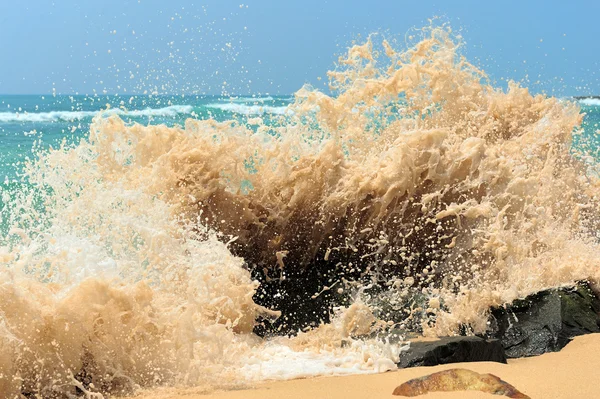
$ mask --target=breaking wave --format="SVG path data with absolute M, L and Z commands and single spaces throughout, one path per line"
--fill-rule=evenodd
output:
M 338 64 L 345 67 L 329 73 L 335 96 L 305 88 L 298 92 L 290 113 L 273 125 L 254 117 L 253 129 L 237 121 L 187 120 L 184 127 L 125 123 L 118 114 L 94 118 L 88 140 L 44 152 L 25 169 L 31 188 L 3 194 L 3 218 L 11 226 L 0 247 L 0 373 L 0 390 L 4 397 L 126 394 L 142 387 L 181 386 L 232 388 L 251 381 L 307 375 L 304 363 L 310 359 L 310 374 L 384 371 L 395 367 L 401 348 L 387 334 L 390 329 L 434 335 L 453 333 L 466 326 L 472 332 L 485 332 L 488 308 L 542 289 L 583 279 L 600 280 L 598 177 L 572 153 L 571 142 L 583 119 L 576 103 L 533 94 L 513 82 L 506 91 L 490 86 L 484 73 L 460 56 L 460 43 L 444 28 L 423 29 L 421 40 L 401 53 L 384 41 L 375 50 L 373 40 L 351 48 Z M 217 103 L 218 107 L 236 107 L 251 115 L 269 108 Z M 292 359 L 280 375 L 267 365 L 281 363 L 286 353 Z M 282 331 L 292 336 L 273 336 Z
M 257 105 L 248 105 L 237 103 L 212 103 L 207 105 L 207 108 L 219 109 L 220 110 L 243 115 L 251 115 L 272 114 L 281 115 L 289 113 L 288 106 L 279 106 Z
M 228 100 L 235 103 L 262 103 L 272 101 L 274 101 L 274 98 L 270 96 L 262 97 L 258 96 L 255 96 L 251 97 L 233 97 Z
M 578 100 L 580 104 L 588 106 L 600 106 L 600 99 L 598 98 L 583 98 L 585 99 L 580 99 Z
M 99 111 L 53 111 L 49 112 L 0 112 L 0 122 L 44 122 L 63 121 L 68 122 L 86 119 L 90 119 L 99 113 Z M 101 111 L 104 116 L 116 115 L 134 117 L 171 117 L 180 115 L 191 114 L 194 108 L 189 105 L 174 105 L 162 108 L 150 108 L 139 110 L 127 110 L 116 108 Z

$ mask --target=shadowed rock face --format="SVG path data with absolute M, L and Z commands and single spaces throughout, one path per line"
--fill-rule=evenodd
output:
M 402 353 L 398 365 L 401 368 L 425 366 L 463 362 L 467 362 L 488 361 L 506 363 L 506 356 L 502 344 L 497 340 L 487 340 L 477 337 L 445 337 L 433 342 L 419 342 L 411 343 L 410 348 L 406 353 Z
M 480 374 L 470 370 L 464 369 L 450 369 L 419 378 L 413 379 L 399 386 L 394 390 L 393 395 L 397 396 L 412 397 L 423 395 L 431 392 L 446 391 L 444 392 L 473 390 L 520 399 L 530 399 L 527 395 L 523 394 L 514 387 L 493 374 Z
M 511 304 L 501 308 L 492 309 L 487 337 L 500 340 L 508 358 L 515 358 L 539 355 L 548 352 L 559 351 L 576 336 L 600 332 L 600 298 L 593 291 L 588 282 L 581 282 L 574 287 L 547 290 L 531 295 L 524 299 L 515 301 Z

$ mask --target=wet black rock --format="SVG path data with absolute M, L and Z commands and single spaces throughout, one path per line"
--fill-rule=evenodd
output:
M 505 307 L 492 309 L 490 320 L 490 327 L 486 335 L 489 338 L 495 338 L 500 340 L 508 358 L 514 358 L 539 355 L 548 352 L 560 351 L 574 336 L 600 332 L 600 300 L 591 289 L 588 283 L 583 282 L 572 288 L 553 289 L 539 292 L 522 300 L 518 300 Z
M 398 366 L 402 368 L 425 366 L 433 366 L 441 364 L 446 364 L 464 362 L 488 361 L 506 363 L 507 359 L 502 345 L 499 340 L 491 339 L 485 339 L 478 337 L 470 336 L 472 337 L 457 336 L 459 337 L 447 337 L 441 338 L 435 341 L 425 342 L 412 342 L 408 351 L 401 354 Z

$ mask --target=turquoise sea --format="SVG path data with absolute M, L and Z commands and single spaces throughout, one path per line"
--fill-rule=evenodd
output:
M 16 211 L 7 204 L 29 185 L 23 174 L 23 170 L 28 160 L 34 160 L 40 150 L 76 145 L 81 138 L 88 138 L 92 119 L 101 113 L 105 115 L 116 114 L 128 123 L 151 124 L 164 124 L 168 126 L 183 125 L 188 118 L 211 119 L 218 121 L 243 121 L 249 118 L 260 116 L 267 124 L 272 117 L 278 117 L 286 112 L 287 107 L 293 99 L 293 95 L 241 96 L 230 97 L 210 96 L 119 96 L 115 95 L 99 96 L 73 95 L 0 95 L 0 243 L 4 242 L 9 228 L 9 221 Z
M 24 162 L 33 156 L 33 150 L 59 146 L 63 143 L 72 144 L 89 134 L 89 128 L 94 116 L 101 112 L 117 114 L 125 120 L 132 123 L 149 124 L 183 125 L 187 118 L 207 119 L 211 118 L 218 121 L 233 120 L 261 116 L 265 119 L 285 113 L 287 107 L 293 99 L 293 95 L 241 96 L 230 97 L 212 96 L 152 96 L 146 95 L 124 96 L 113 95 L 97 96 L 75 95 L 0 95 L 0 183 L 4 184 L 18 180 Z M 600 130 L 600 99 L 588 98 L 586 99 L 565 99 L 571 101 L 578 101 L 585 116 L 583 126 L 583 137 L 575 137 L 575 145 L 583 139 L 587 143 L 598 141 L 596 131 Z M 586 152 L 592 154 L 596 159 L 600 159 L 600 147 L 586 145 Z
M 31 157 L 34 149 L 60 146 L 64 140 L 68 144 L 76 143 L 81 137 L 87 137 L 93 117 L 102 111 L 109 114 L 117 114 L 126 121 L 147 124 L 183 125 L 187 118 L 206 119 L 210 118 L 220 121 L 240 119 L 248 117 L 278 115 L 284 113 L 293 96 L 289 95 L 277 96 L 246 96 L 230 97 L 208 96 L 120 96 L 112 95 L 104 96 L 66 95 L 0 95 L 0 178 L 2 182 L 13 181 L 18 178 L 24 162 Z
M 77 95 L 51 95 L 0 95 L 0 233 L 6 233 L 8 216 L 13 210 L 5 209 L 7 199 L 13 197 L 28 182 L 23 176 L 23 169 L 28 160 L 35 159 L 37 151 L 67 145 L 75 145 L 82 138 L 87 138 L 93 118 L 101 113 L 105 115 L 116 114 L 128 123 L 151 124 L 164 124 L 168 126 L 183 125 L 188 118 L 243 122 L 249 118 L 260 117 L 266 122 L 285 114 L 288 106 L 293 101 L 294 95 L 260 95 L 224 97 L 220 96 L 208 96 L 136 95 L 132 96 L 110 95 L 97 96 Z M 563 100 L 577 102 L 585 115 L 582 126 L 582 134 L 574 136 L 573 149 L 581 149 L 593 161 L 600 160 L 600 113 L 600 98 L 569 98 Z
M 415 335 L 492 334 L 489 310 L 553 287 L 567 287 L 583 280 L 600 281 L 600 206 L 598 202 L 600 151 L 600 97 L 544 99 L 515 84 L 506 91 L 482 83 L 482 75 L 468 63 L 460 62 L 447 30 L 434 29 L 405 64 L 394 52 L 385 53 L 398 68 L 373 71 L 367 46 L 350 48 L 348 69 L 334 74 L 333 96 L 306 86 L 294 95 L 206 96 L 105 95 L 101 96 L 35 95 L 0 96 L 0 375 L 11 375 L 10 386 L 0 384 L 0 397 L 72 398 L 125 396 L 140 389 L 235 389 L 273 379 L 380 372 L 398 369 L 407 339 Z

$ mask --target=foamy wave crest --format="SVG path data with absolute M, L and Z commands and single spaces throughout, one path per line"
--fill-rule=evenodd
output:
M 404 52 L 397 52 L 384 41 L 385 52 L 374 50 L 372 40 L 350 48 L 341 69 L 329 73 L 336 97 L 308 88 L 299 91 L 286 120 L 272 126 L 255 117 L 256 129 L 241 123 L 188 119 L 183 126 L 129 124 L 117 114 L 92 120 L 90 135 L 75 146 L 46 150 L 24 168 L 32 188 L 20 190 L 0 212 L 11 228 L 0 244 L 0 372 L 0 397 L 70 398 L 82 393 L 89 397 L 124 395 L 139 387 L 174 386 L 234 387 L 246 381 L 334 373 L 381 371 L 395 368 L 400 350 L 383 335 L 391 325 L 431 334 L 455 334 L 468 325 L 473 333 L 485 333 L 490 308 L 546 288 L 585 279 L 600 283 L 599 203 L 600 179 L 572 154 L 573 133 L 582 125 L 579 105 L 532 93 L 511 81 L 506 91 L 490 86 L 484 73 L 463 58 L 449 29 L 425 29 L 423 40 Z M 287 112 L 285 108 L 213 103 L 213 108 L 243 113 Z M 294 337 L 262 338 L 253 333 L 259 329 L 276 332 L 305 331 Z
M 0 122 L 43 122 L 64 121 L 69 122 L 91 118 L 101 113 L 103 115 L 116 115 L 134 117 L 174 117 L 178 115 L 191 114 L 194 108 L 189 105 L 174 105 L 162 108 L 148 108 L 141 110 L 125 110 L 116 108 L 103 111 L 57 111 L 33 113 L 24 112 L 22 113 L 4 112 L 0 113 Z
M 579 103 L 583 105 L 590 106 L 600 106 L 600 98 L 585 98 L 583 99 L 579 99 Z
M 251 102 L 258 103 L 263 103 L 267 101 L 274 101 L 274 98 L 270 96 L 265 96 L 267 97 L 233 97 L 228 100 L 235 103 L 253 103 Z
M 218 103 L 207 104 L 208 108 L 218 109 L 223 111 L 240 114 L 246 115 L 250 115 L 273 114 L 282 115 L 290 112 L 287 106 L 275 106 L 253 105 L 247 105 L 236 103 L 228 103 L 224 104 Z

